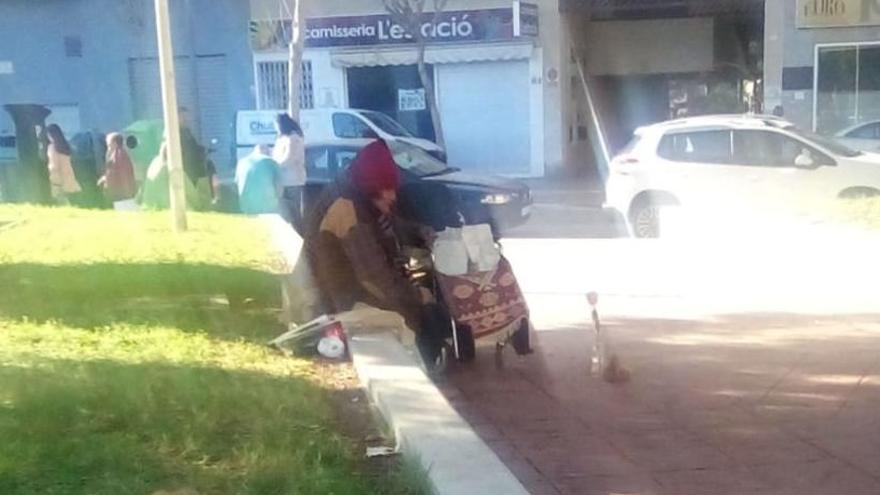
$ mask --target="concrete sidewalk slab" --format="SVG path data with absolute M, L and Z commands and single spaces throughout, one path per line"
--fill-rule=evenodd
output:
M 349 342 L 354 364 L 361 381 L 369 396 L 391 427 L 403 452 L 418 459 L 425 468 L 436 493 L 444 495 L 499 494 L 512 495 L 524 495 L 529 493 L 499 458 L 452 407 L 444 396 L 416 363 L 412 355 L 403 347 L 392 333 L 366 333 L 349 337 Z

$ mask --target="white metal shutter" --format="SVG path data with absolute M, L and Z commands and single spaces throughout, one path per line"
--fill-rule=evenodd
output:
M 225 55 L 209 55 L 211 56 L 179 57 L 175 58 L 176 82 L 179 106 L 187 111 L 188 125 L 203 146 L 211 148 L 211 141 L 216 139 L 217 143 L 211 156 L 219 171 L 230 170 L 233 166 L 231 153 L 233 120 L 234 116 L 230 107 L 226 59 Z M 162 119 L 161 89 L 159 74 L 158 60 L 154 58 L 139 58 L 130 60 L 130 71 L 133 109 L 134 119 Z
M 232 136 L 234 125 L 234 113 L 230 103 L 227 74 L 227 61 L 224 55 L 197 57 L 197 64 L 198 114 L 200 122 L 200 135 L 202 144 L 207 148 L 214 147 L 211 156 L 219 172 L 225 171 L 230 174 L 234 167 L 232 152 Z M 212 146 L 212 140 L 216 140 L 216 144 Z
M 504 61 L 460 64 L 443 64 L 435 66 L 438 76 L 441 114 L 449 163 L 466 170 L 505 175 L 529 175 L 531 171 L 530 96 L 529 61 Z
M 158 59 L 152 58 L 134 58 L 129 61 L 133 109 L 134 120 L 149 119 L 163 119 L 162 109 L 161 88 Z M 175 62 L 176 84 L 178 99 L 178 105 L 189 110 L 191 121 L 199 120 L 195 114 L 195 83 L 193 76 L 192 64 L 189 57 L 176 57 Z M 193 132 L 197 132 L 198 122 L 190 122 Z

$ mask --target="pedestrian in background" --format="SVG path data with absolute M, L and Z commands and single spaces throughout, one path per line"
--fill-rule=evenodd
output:
M 307 178 L 305 160 L 304 134 L 299 124 L 289 115 L 282 113 L 276 117 L 276 128 L 278 135 L 271 157 L 277 162 L 280 169 L 281 184 L 283 188 L 282 213 L 286 220 L 291 223 L 298 232 L 302 232 L 303 208 L 303 193 Z
M 134 200 L 137 190 L 133 164 L 125 148 L 122 133 L 111 133 L 106 136 L 107 149 L 104 175 L 99 179 L 98 184 L 103 190 L 107 199 L 113 203 L 115 210 L 131 210 L 135 208 Z
M 56 203 L 62 205 L 69 205 L 73 196 L 81 192 L 81 187 L 75 176 L 71 158 L 72 150 L 61 129 L 57 124 L 51 124 L 46 128 L 49 144 L 47 149 L 48 169 L 52 196 Z
M 239 206 L 242 213 L 250 215 L 278 213 L 281 192 L 280 171 L 277 164 L 272 158 L 267 145 L 260 144 L 256 146 L 250 154 L 238 161 L 235 174 L 235 179 L 239 196 Z

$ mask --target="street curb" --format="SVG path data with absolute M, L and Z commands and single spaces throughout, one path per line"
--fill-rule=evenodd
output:
M 436 495 L 463 495 L 484 494 L 529 495 L 527 491 L 506 466 L 453 408 L 392 331 L 396 329 L 389 319 L 382 319 L 381 323 L 360 321 L 346 326 L 349 331 L 349 350 L 362 387 L 393 431 L 399 447 L 404 454 L 421 463 Z M 284 263 L 284 272 L 292 273 L 300 256 L 303 241 L 279 215 L 264 215 L 262 219 L 270 230 L 271 239 Z M 286 311 L 296 298 L 293 276 L 282 276 L 283 295 Z M 382 328 L 381 332 L 371 332 L 376 328 Z
M 349 340 L 349 348 L 357 374 L 370 399 L 379 410 L 393 431 L 401 451 L 423 464 L 435 494 L 442 495 L 503 494 L 508 495 L 528 495 L 527 491 L 507 467 L 454 409 L 392 332 L 353 335 Z

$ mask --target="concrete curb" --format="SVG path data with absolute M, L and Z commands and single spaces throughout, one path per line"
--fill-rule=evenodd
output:
M 402 451 L 420 462 L 426 471 L 434 492 L 439 495 L 462 495 L 485 494 L 528 495 L 527 491 L 501 460 L 478 436 L 466 421 L 457 413 L 392 331 L 399 330 L 402 338 L 411 336 L 399 316 L 369 308 L 362 308 L 339 316 L 349 333 L 349 347 L 353 362 L 362 385 L 391 428 Z M 307 305 L 297 285 L 296 269 L 302 247 L 302 240 L 289 225 L 276 215 L 263 215 L 262 220 L 269 229 L 273 243 L 284 265 L 281 281 L 286 315 L 291 316 L 298 306 Z
M 409 353 L 391 332 L 351 336 L 349 342 L 354 365 L 363 386 L 392 429 L 403 452 L 421 462 L 426 471 L 435 493 L 439 495 L 463 495 L 486 494 L 525 495 L 529 493 L 500 459 L 478 436 L 470 426 L 453 408 Z

